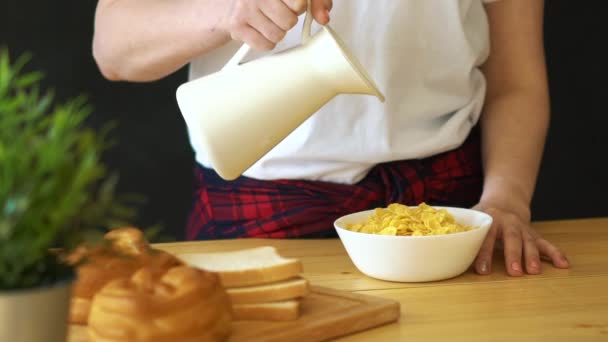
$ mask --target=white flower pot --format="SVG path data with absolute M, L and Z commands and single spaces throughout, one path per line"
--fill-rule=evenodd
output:
M 41 287 L 20 290 L 0 291 L 0 342 L 66 342 L 67 336 L 69 307 L 71 290 L 72 280 L 58 283 L 52 286 Z

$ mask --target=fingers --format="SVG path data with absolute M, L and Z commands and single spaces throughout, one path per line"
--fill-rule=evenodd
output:
M 476 272 L 483 275 L 491 273 L 491 269 L 493 253 L 494 248 L 498 229 L 498 224 L 496 221 L 492 226 L 487 235 L 478 253 L 475 264 L 475 268 Z
M 505 219 L 502 228 L 502 233 L 504 248 L 505 262 L 505 266 L 508 274 L 512 276 L 522 276 L 524 273 L 521 262 L 522 254 L 522 231 L 517 220 L 509 219 Z
M 231 37 L 232 39 L 244 42 L 256 50 L 265 51 L 274 49 L 275 44 L 267 39 L 267 38 L 251 26 L 247 25 L 243 25 L 236 28 L 232 30 Z
M 333 5 L 333 0 L 312 0 L 312 4 L 311 12 L 316 21 L 321 24 L 324 25 L 328 23 L 330 19 L 330 12 Z
M 308 4 L 307 0 L 234 0 L 227 17 L 227 21 L 223 20 L 223 25 L 231 35 L 232 39 L 242 41 L 257 50 L 271 50 L 284 38 L 285 34 L 298 23 L 298 15 L 305 12 Z M 311 0 L 311 11 L 315 20 L 321 24 L 326 24 L 330 21 L 329 12 L 333 5 L 332 0 Z
M 295 26 L 298 20 L 297 15 L 281 0 L 235 0 L 228 17 L 228 22 L 227 29 L 233 39 L 242 41 L 257 50 L 270 50 L 274 48 L 278 42 L 282 40 L 288 30 Z M 304 10 L 305 8 L 306 0 L 297 0 L 304 3 Z
M 282 0 L 291 10 L 292 11 L 298 15 L 299 15 L 305 12 L 307 7 L 307 0 Z
M 475 271 L 480 274 L 490 274 L 493 250 L 497 248 L 502 244 L 505 261 L 506 271 L 511 276 L 522 276 L 526 273 L 533 275 L 542 273 L 541 260 L 550 259 L 554 266 L 560 268 L 569 268 L 570 264 L 565 255 L 556 247 L 540 236 L 529 224 L 529 220 L 520 218 L 517 214 L 479 204 L 472 209 L 484 211 L 493 217 L 493 224 L 482 245 L 475 261 Z
M 286 32 L 260 11 L 252 16 L 249 22 L 249 25 L 265 37 L 264 38 L 270 42 L 273 47 L 280 41 L 282 40 Z
M 532 234 L 529 230 L 522 231 L 523 246 L 523 250 L 526 268 L 527 273 L 532 274 L 541 274 L 541 267 L 540 256 L 539 251 L 537 245 L 537 240 Z
M 285 2 L 279 1 L 263 1 L 260 5 L 260 9 L 263 14 L 275 25 L 279 27 L 283 31 L 283 35 L 297 24 L 298 20 L 296 13 L 289 8 Z
M 257 8 L 253 2 L 235 0 L 232 11 L 230 14 L 228 28 L 232 39 L 241 41 L 249 45 L 256 50 L 269 50 L 273 48 L 275 44 L 264 35 L 264 31 L 268 35 L 272 36 L 273 28 L 265 28 L 260 26 L 269 25 L 268 20 Z
M 539 238 L 536 243 L 541 254 L 546 256 L 550 258 L 554 266 L 560 268 L 569 268 L 570 265 L 569 262 L 563 253 L 556 247 L 543 238 Z
M 329 13 L 333 6 L 333 0 L 311 0 L 311 12 L 314 19 L 319 23 L 323 25 L 327 24 L 330 19 Z M 305 12 L 307 7 L 307 0 L 283 0 L 284 3 L 295 13 L 299 15 Z

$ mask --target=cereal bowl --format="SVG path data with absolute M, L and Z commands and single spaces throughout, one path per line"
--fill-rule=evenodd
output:
M 351 260 L 361 272 L 371 277 L 383 280 L 401 282 L 421 282 L 436 281 L 455 277 L 465 272 L 472 264 L 492 224 L 492 218 L 488 214 L 470 209 L 438 206 L 434 209 L 444 209 L 454 217 L 455 221 L 463 225 L 476 227 L 468 231 L 441 235 L 421 236 L 401 236 L 381 235 L 351 231 L 346 228 L 349 224 L 362 223 L 374 213 L 373 209 L 347 215 L 335 220 L 334 226 Z

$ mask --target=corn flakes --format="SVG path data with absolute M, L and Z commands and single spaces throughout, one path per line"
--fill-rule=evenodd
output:
M 409 207 L 405 205 L 397 203 L 393 203 L 386 208 L 376 208 L 373 213 L 365 222 L 347 225 L 347 229 L 357 232 L 372 234 L 400 236 L 418 236 L 441 235 L 469 231 L 475 227 L 470 226 L 466 226 L 456 222 L 453 216 L 446 209 L 436 209 L 424 203 L 416 207 Z

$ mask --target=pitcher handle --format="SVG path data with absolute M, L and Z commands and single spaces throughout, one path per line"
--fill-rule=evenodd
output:
M 307 9 L 303 26 L 302 35 L 302 44 L 305 44 L 310 40 L 311 36 L 311 29 L 313 20 L 312 11 L 312 7 L 311 0 L 307 0 Z
M 312 18 L 313 20 L 311 9 L 311 0 L 307 0 L 307 9 L 303 26 L 302 35 L 302 44 L 306 44 L 310 40 L 311 36 Z M 234 67 L 239 65 L 242 60 L 247 56 L 251 49 L 249 45 L 244 43 L 230 60 L 224 65 L 223 69 Z

